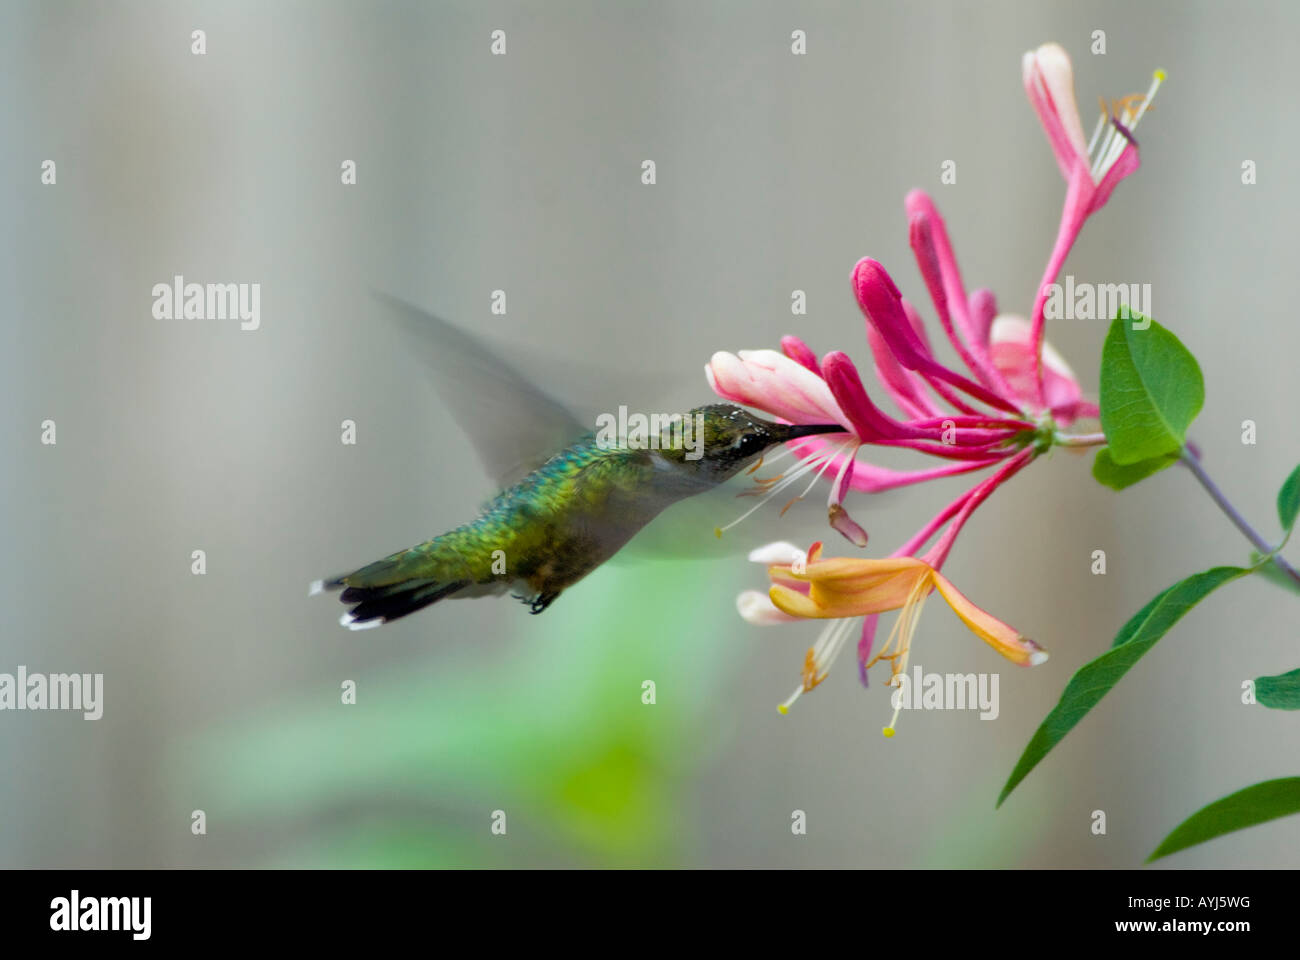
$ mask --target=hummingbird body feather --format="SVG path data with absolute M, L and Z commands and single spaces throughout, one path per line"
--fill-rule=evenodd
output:
M 452 595 L 475 596 L 506 592 L 513 584 L 534 613 L 540 613 L 563 591 L 606 561 L 670 503 L 708 488 L 655 450 L 600 447 L 593 434 L 587 434 L 491 501 L 476 520 L 321 585 L 322 589 L 342 589 L 341 601 L 357 605 L 342 620 L 354 630 L 395 619 Z

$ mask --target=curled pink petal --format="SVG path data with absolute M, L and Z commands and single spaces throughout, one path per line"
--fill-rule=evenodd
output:
M 781 339 L 782 349 L 786 356 L 794 360 L 815 374 L 821 375 L 816 355 L 800 337 L 788 335 Z
M 872 352 L 878 377 L 881 383 L 904 414 L 913 417 L 941 415 L 943 411 L 926 390 L 924 378 L 902 367 L 873 325 L 867 324 L 866 331 L 869 346 Z
M 937 276 L 957 329 L 966 343 L 973 341 L 967 309 L 967 297 L 959 266 L 949 238 L 945 222 L 930 196 L 920 189 L 909 192 L 905 199 L 904 207 L 910 222 L 919 221 L 924 224 L 926 258 L 932 257 Z M 923 254 L 917 253 L 918 261 Z
M 902 365 L 913 370 L 919 370 L 934 362 L 928 346 L 920 338 L 910 322 L 901 304 L 901 295 L 889 274 L 879 262 L 871 258 L 862 258 L 855 267 L 852 276 L 855 295 L 865 317 L 875 328 Z
M 1059 45 L 1051 43 L 1025 54 L 1022 61 L 1022 76 L 1027 96 L 1039 117 L 1063 176 L 1069 180 L 1078 164 L 1087 167 L 1087 146 L 1074 93 L 1072 67 L 1068 54 Z
M 833 503 L 828 509 L 828 517 L 830 526 L 859 548 L 867 547 L 868 539 L 867 532 L 851 518 L 848 512 L 841 504 Z
M 963 413 L 973 415 L 979 412 L 947 383 L 940 379 L 913 374 L 931 390 L 955 409 Z M 922 318 L 917 310 L 911 302 L 904 297 L 901 302 L 907 318 L 928 353 L 932 353 Z
M 983 287 L 972 292 L 969 299 L 969 310 L 971 318 L 972 335 L 975 348 L 982 350 L 987 356 L 991 326 L 997 314 L 997 302 L 993 292 Z
M 966 312 L 966 304 L 959 277 L 949 276 L 942 271 L 936 241 L 937 217 L 921 209 L 911 214 L 910 231 L 911 245 L 941 324 L 952 345 L 967 368 L 986 387 L 1004 397 L 1003 389 L 1004 385 L 988 362 L 984 351 L 972 349 L 974 339 Z M 954 325 L 954 313 L 965 328 L 960 336 Z
M 933 382 L 945 381 L 987 404 L 1014 413 L 1020 412 L 1015 405 L 984 387 L 939 364 L 922 344 L 907 316 L 898 290 L 885 268 L 872 258 L 862 258 L 854 268 L 853 285 L 860 308 L 869 322 L 873 324 L 902 365 L 922 373 Z
M 888 417 L 870 400 L 852 361 L 843 352 L 835 351 L 824 356 L 822 364 L 827 383 L 840 408 L 845 414 L 858 437 L 869 443 L 910 435 L 904 426 Z
M 866 547 L 868 540 L 867 531 L 853 520 L 843 505 L 844 497 L 852 482 L 856 461 L 854 455 L 845 455 L 839 467 L 828 501 L 828 517 L 830 526 L 859 548 Z

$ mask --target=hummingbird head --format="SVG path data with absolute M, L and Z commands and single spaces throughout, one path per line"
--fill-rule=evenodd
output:
M 661 455 L 691 471 L 698 480 L 713 483 L 722 483 L 753 463 L 770 448 L 788 441 L 812 435 L 847 432 L 841 424 L 795 425 L 781 424 L 759 418 L 740 407 L 729 404 L 712 404 L 696 408 L 687 414 L 694 428 L 694 441 L 689 447 L 673 450 L 663 449 Z

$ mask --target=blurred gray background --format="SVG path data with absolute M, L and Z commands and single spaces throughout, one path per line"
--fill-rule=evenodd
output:
M 1066 268 L 1080 281 L 1151 283 L 1155 312 L 1201 359 L 1208 399 L 1194 430 L 1209 469 L 1246 514 L 1272 535 L 1274 491 L 1297 460 L 1295 377 L 1300 331 L 1287 296 L 1297 260 L 1297 5 L 1286 3 L 13 3 L 0 4 L 0 180 L 4 378 L 0 670 L 104 672 L 106 714 L 0 713 L 0 866 L 390 865 L 945 866 L 1133 866 L 1195 808 L 1255 781 L 1298 773 L 1294 718 L 1240 704 L 1241 681 L 1297 666 L 1296 601 L 1263 581 L 1234 584 L 1195 609 L 995 812 L 1003 779 L 1067 680 L 1155 592 L 1202 567 L 1245 560 L 1247 545 L 1185 473 L 1174 469 L 1118 495 L 1091 480 L 1088 459 L 1056 452 L 997 493 L 968 525 L 945 570 L 969 597 L 1047 646 L 1053 659 L 1031 672 L 1011 669 L 938 604 L 928 606 L 912 660 L 935 672 L 1000 672 L 1001 717 L 911 712 L 889 742 L 884 688 L 860 689 L 850 655 L 784 719 L 772 708 L 790 692 L 816 625 L 760 631 L 735 617 L 734 594 L 763 578 L 743 557 L 603 568 L 537 619 L 510 601 L 444 604 L 375 633 L 341 631 L 336 602 L 307 599 L 305 586 L 462 523 L 493 490 L 418 360 L 369 294 L 389 290 L 482 334 L 510 354 L 598 371 L 564 384 L 587 399 L 632 370 L 666 410 L 708 401 L 701 367 L 714 350 L 774 346 L 785 332 L 869 360 L 847 276 L 859 256 L 874 255 L 934 320 L 908 249 L 903 194 L 926 187 L 945 214 L 968 285 L 993 287 L 1004 310 L 1026 313 L 1054 237 L 1064 186 L 1020 83 L 1020 54 L 1051 39 L 1071 52 L 1087 130 L 1096 98 L 1144 91 L 1157 65 L 1170 77 L 1139 132 L 1144 167 L 1088 226 Z M 263 324 L 153 319 L 151 287 L 177 274 L 198 282 L 261 282 Z M 1294 818 L 1219 840 L 1166 861 L 1169 867 L 1300 865 Z M 964 487 L 960 479 L 856 503 L 877 554 L 889 552 Z M 1049 335 L 1095 397 L 1103 322 L 1057 322 Z M 821 535 L 817 508 L 778 522 L 774 504 L 753 530 L 803 542 Z M 808 316 L 789 315 L 794 288 L 808 291 Z M 494 809 L 511 816 L 506 838 L 488 832 Z M 641 679 L 657 679 L 658 704 L 640 704 Z M 357 446 L 339 444 L 341 420 L 358 422 Z M 57 420 L 57 446 L 39 444 L 43 419 Z M 790 55 L 793 29 L 807 31 L 808 55 Z M 807 811 L 808 835 L 791 836 L 792 810 Z M 340 705 L 340 683 L 357 681 L 358 704 Z M 492 30 L 506 31 L 507 55 L 489 55 Z M 1108 552 L 1108 575 L 1090 574 L 1093 550 Z M 57 161 L 57 186 L 39 183 L 44 159 Z M 190 574 L 193 549 L 207 551 L 207 575 Z M 939 184 L 942 161 L 957 161 L 957 184 Z M 642 160 L 657 162 L 657 185 L 640 184 Z M 342 161 L 357 162 L 357 185 L 340 185 Z M 206 30 L 207 55 L 190 54 L 193 29 Z M 1107 812 L 1107 835 L 1091 835 L 1092 810 Z M 1242 420 L 1258 423 L 1258 444 L 1241 444 Z M 488 310 L 496 288 L 509 296 L 505 317 Z M 190 834 L 194 809 L 208 814 L 207 835 Z M 1107 54 L 1088 53 L 1096 29 L 1106 30 Z M 1258 184 L 1241 185 L 1245 159 L 1257 162 Z

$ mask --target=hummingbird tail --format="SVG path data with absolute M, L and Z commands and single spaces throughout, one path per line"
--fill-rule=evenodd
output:
M 411 564 L 402 562 L 406 555 L 398 555 L 371 564 L 349 574 L 326 581 L 317 581 L 312 584 L 309 595 L 336 590 L 341 591 L 339 599 L 352 608 L 340 618 L 340 624 L 354 630 L 373 628 L 408 615 L 458 592 L 471 584 L 469 579 L 438 578 L 427 569 L 416 571 L 410 569 Z

